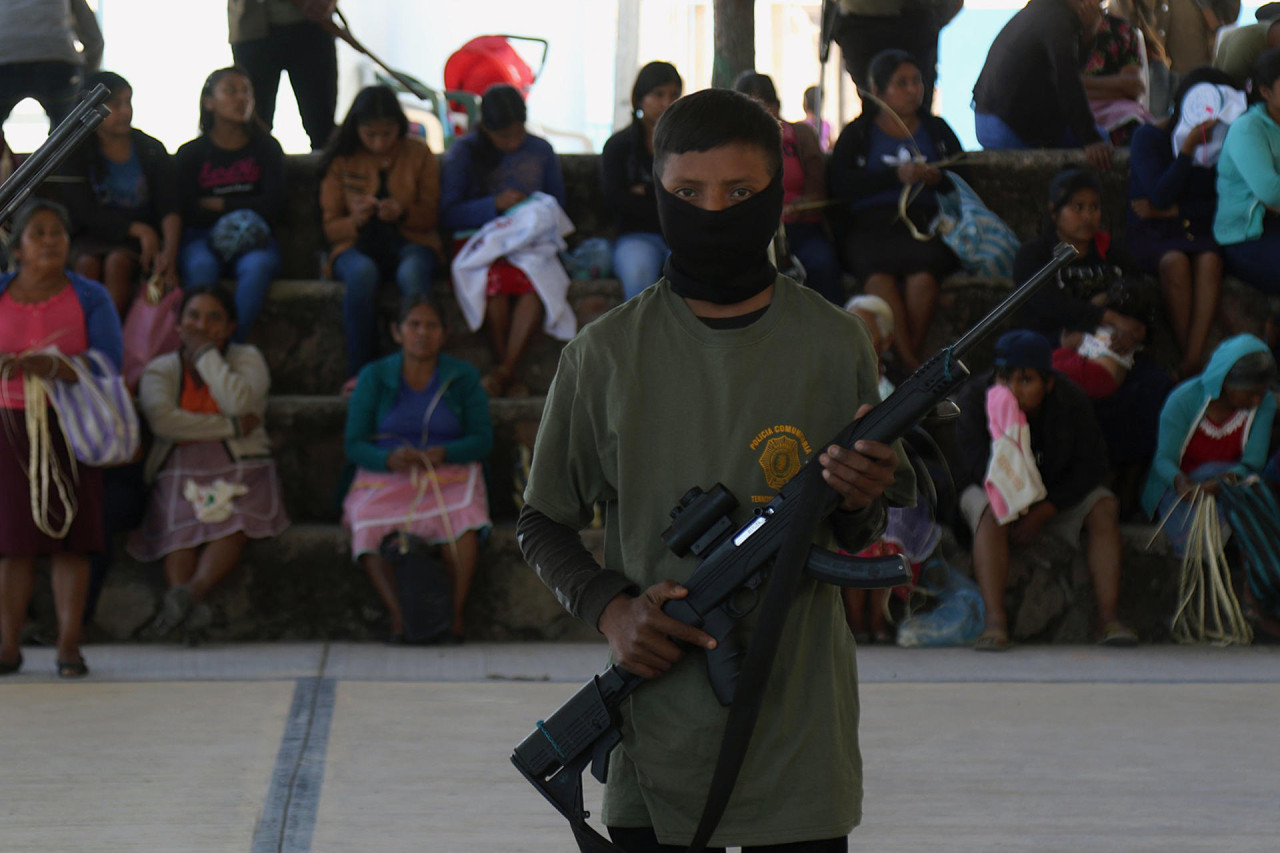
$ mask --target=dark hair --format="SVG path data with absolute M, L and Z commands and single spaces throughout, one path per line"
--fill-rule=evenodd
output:
M 1016 372 L 1023 371 L 1031 372 L 1040 376 L 1041 380 L 1047 384 L 1053 379 L 1055 373 L 1051 370 L 1047 371 L 1036 367 L 1013 365 L 1001 365 L 994 368 L 994 376 L 999 379 L 1007 381 L 1011 379 Z
M 204 105 L 205 99 L 213 96 L 214 89 L 224 79 L 230 76 L 237 75 L 242 77 L 252 85 L 252 79 L 247 71 L 239 66 L 229 66 L 214 71 L 206 79 L 201 90 L 199 106 L 200 110 L 199 127 L 202 134 L 206 134 L 213 129 L 215 121 L 213 110 L 206 110 Z M 251 134 L 257 131 L 267 132 L 265 125 L 255 113 L 245 125 L 245 130 Z
M 902 65 L 909 64 L 919 68 L 920 64 L 916 58 L 908 52 L 900 49 L 890 48 L 877 53 L 869 63 L 867 77 L 872 88 L 882 93 L 887 88 L 893 76 Z M 863 116 L 874 117 L 880 110 L 880 106 L 873 99 L 863 99 Z M 928 112 L 931 105 L 922 102 L 919 112 L 923 114 Z
M 409 122 L 394 91 L 384 84 L 364 88 L 356 96 L 344 119 L 326 146 L 321 162 L 319 171 L 322 176 L 336 157 L 352 155 L 362 147 L 358 132 L 360 127 L 377 121 L 390 120 L 397 125 L 399 137 L 403 138 L 409 131 Z
M 12 218 L 7 246 L 12 249 L 20 245 L 22 235 L 35 215 L 42 211 L 51 211 L 58 217 L 70 237 L 71 223 L 68 211 L 63 205 L 48 199 L 37 197 L 33 197 L 22 206 Z
M 428 306 L 435 312 L 442 325 L 446 328 L 448 324 L 442 301 L 433 293 L 428 291 L 414 291 L 405 295 L 401 299 L 397 316 L 397 326 L 404 323 L 412 311 L 419 306 Z
M 1277 373 L 1276 363 L 1269 349 L 1248 353 L 1237 360 L 1223 378 L 1223 390 L 1231 389 L 1269 387 L 1275 380 Z
M 503 158 L 503 153 L 493 143 L 484 131 L 501 131 L 515 124 L 523 124 L 527 117 L 527 110 L 523 97 L 518 89 L 507 84 L 495 84 L 487 89 L 482 97 L 480 109 L 480 126 L 476 130 L 471 159 L 476 181 L 480 186 L 487 187 L 491 175 Z
M 757 146 L 765 155 L 771 174 L 776 175 L 781 168 L 781 133 L 779 122 L 769 114 L 761 104 L 746 95 L 726 89 L 707 89 L 686 96 L 673 103 L 660 119 L 655 130 L 653 142 L 654 151 L 653 166 L 655 176 L 661 176 L 665 159 L 670 155 L 694 151 L 703 152 L 732 143 L 741 143 Z
M 214 299 L 220 304 L 227 316 L 229 321 L 236 322 L 238 318 L 234 292 L 220 282 L 212 285 L 187 289 L 184 293 L 180 303 L 179 312 L 179 317 L 190 302 L 198 296 L 208 296 Z
M 679 90 L 683 92 L 683 81 L 674 65 L 664 61 L 652 61 L 643 66 L 637 74 L 631 93 L 631 104 L 634 112 L 640 112 L 642 99 L 654 90 L 664 85 L 675 84 Z
M 733 84 L 733 89 L 756 99 L 768 106 L 781 106 L 773 81 L 768 75 L 749 70 L 738 75 Z
M 1093 190 L 1101 196 L 1102 192 L 1102 186 L 1097 176 L 1089 170 L 1073 168 L 1059 171 L 1051 181 L 1049 189 L 1049 208 L 1055 214 L 1068 204 L 1075 194 L 1083 190 Z
M 1255 11 L 1255 20 L 1261 22 L 1272 20 L 1280 16 L 1280 2 L 1273 2 L 1262 5 Z
M 87 76 L 84 82 L 84 88 L 87 92 L 99 85 L 104 85 L 110 92 L 112 96 L 117 95 L 121 89 L 133 89 L 127 80 L 117 73 L 103 70 L 94 73 Z
M 1251 77 L 1251 97 L 1257 100 L 1261 100 L 1261 87 L 1265 86 L 1269 88 L 1273 87 L 1280 76 L 1280 48 L 1270 48 L 1260 53 L 1253 67 Z
M 803 96 L 803 109 L 810 112 L 816 113 L 818 110 L 818 102 L 819 88 L 816 86 L 811 86 L 805 89 Z

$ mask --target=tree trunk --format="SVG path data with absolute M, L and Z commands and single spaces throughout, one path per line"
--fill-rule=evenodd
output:
M 755 34 L 754 19 L 754 0 L 714 0 L 714 55 L 712 77 L 712 87 L 730 88 L 736 76 L 743 71 L 754 69 L 755 60 L 754 47 Z

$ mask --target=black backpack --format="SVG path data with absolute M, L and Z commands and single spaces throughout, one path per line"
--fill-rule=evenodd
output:
M 453 583 L 444 567 L 439 548 L 414 535 L 402 532 L 391 532 L 383 538 L 379 547 L 380 555 L 390 563 L 394 570 L 396 591 L 402 609 L 405 642 L 409 644 L 429 644 L 441 641 L 447 637 L 453 622 Z

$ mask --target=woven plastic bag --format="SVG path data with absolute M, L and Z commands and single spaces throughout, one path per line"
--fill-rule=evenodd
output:
M 83 354 L 89 365 L 76 358 L 68 360 L 78 374 L 78 382 L 49 382 L 48 399 L 58 416 L 60 427 L 75 458 L 86 465 L 104 467 L 123 464 L 132 460 L 137 453 L 140 441 L 139 421 L 124 379 L 104 356 L 91 349 Z

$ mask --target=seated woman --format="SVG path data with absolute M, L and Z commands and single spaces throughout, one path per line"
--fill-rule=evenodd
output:
M 1280 173 L 1280 81 L 1280 48 L 1271 48 L 1259 55 L 1252 80 L 1254 96 L 1259 101 L 1229 127 L 1218 164 L 1217 190 L 1218 204 L 1214 218 L 1214 236 L 1225 252 L 1227 271 L 1251 286 L 1271 295 L 1280 294 Z
M 836 252 L 825 232 L 821 207 L 826 198 L 826 164 L 817 136 L 810 125 L 802 122 L 793 123 L 780 120 L 780 102 L 770 76 L 746 70 L 734 82 L 735 89 L 761 102 L 780 123 L 782 134 L 784 205 L 782 218 L 789 248 L 805 270 L 805 284 L 835 304 L 843 305 L 845 300 L 842 273 Z
M 1163 527 L 1179 557 L 1186 552 L 1192 518 L 1187 499 L 1196 489 L 1216 495 L 1221 483 L 1263 472 L 1277 406 L 1275 396 L 1269 391 L 1277 372 L 1276 363 L 1264 341 L 1246 333 L 1225 340 L 1217 347 L 1203 373 L 1180 384 L 1170 395 L 1160 414 L 1160 441 L 1142 497 L 1144 510 L 1156 521 L 1167 519 Z
M 132 126 L 132 88 L 124 78 L 112 72 L 97 72 L 85 80 L 87 90 L 103 84 L 112 92 L 105 104 L 110 112 L 86 143 L 80 146 L 60 171 L 65 180 L 64 195 L 74 224 L 74 270 L 87 278 L 104 283 L 120 315 L 124 315 L 135 290 L 139 271 L 145 276 L 158 276 L 169 288 L 178 285 L 176 260 L 181 236 L 181 221 L 172 161 L 162 143 Z
M 270 379 L 264 358 L 253 345 L 230 343 L 236 326 L 236 303 L 231 293 L 221 286 L 186 291 L 179 314 L 180 351 L 159 356 L 148 365 L 139 383 L 139 405 L 155 438 L 144 469 L 147 482 L 154 484 L 142 524 L 128 539 L 128 553 L 142 561 L 162 560 L 168 589 L 153 620 L 142 631 L 143 638 L 161 638 L 181 626 L 193 633 L 208 625 L 209 611 L 201 605 L 213 588 L 239 564 L 247 540 L 275 537 L 288 526 L 281 488 L 264 424 Z
M 443 562 L 453 581 L 454 612 L 449 638 L 457 643 L 465 636 L 464 607 L 478 559 L 478 532 L 490 526 L 482 465 L 492 448 L 493 434 L 487 396 L 481 387 L 479 372 L 469 363 L 441 353 L 446 334 L 443 311 L 434 299 L 421 293 L 406 296 L 392 334 L 402 351 L 367 365 L 361 372 L 349 404 L 344 444 L 349 462 L 358 468 L 344 502 L 344 523 L 352 532 L 354 556 L 368 575 L 390 614 L 390 642 L 404 642 L 404 621 L 391 564 L 380 555 L 380 544 L 387 535 L 405 531 L 433 544 L 442 544 Z
M 1231 87 L 1230 78 L 1222 72 L 1206 67 L 1190 71 L 1175 91 L 1173 115 L 1163 121 L 1141 126 L 1133 135 L 1130 147 L 1129 208 L 1125 235 L 1139 270 L 1159 276 L 1172 331 L 1182 355 L 1178 373 L 1185 378 L 1200 372 L 1208 335 L 1217 312 L 1223 273 L 1223 254 L 1213 236 L 1213 221 L 1217 201 L 1215 168 L 1226 129 L 1216 118 L 1185 128 L 1183 107 L 1189 90 L 1202 84 Z
M 372 86 L 360 91 L 322 159 L 320 200 L 325 238 L 331 243 L 330 260 L 332 271 L 344 284 L 343 311 L 350 385 L 361 368 L 375 357 L 377 291 L 382 280 L 394 279 L 402 295 L 427 292 L 442 249 L 437 231 L 439 192 L 439 173 L 436 158 L 424 142 L 407 134 L 409 123 L 394 92 L 387 86 Z
M 1023 244 L 1015 256 L 1013 276 L 1016 281 L 1025 281 L 1051 259 L 1054 247 L 1060 242 L 1071 243 L 1081 255 L 1059 270 L 1056 284 L 1041 288 L 1024 304 L 1018 324 L 1042 334 L 1056 346 L 1078 347 L 1084 333 L 1092 332 L 1103 323 L 1108 290 L 1127 281 L 1139 282 L 1128 254 L 1101 226 L 1102 206 L 1101 185 L 1094 173 L 1079 169 L 1069 169 L 1058 173 L 1051 182 L 1045 224 L 1041 235 Z
M 233 66 L 215 71 L 205 81 L 200 98 L 200 136 L 180 147 L 174 157 L 185 233 L 178 261 L 184 288 L 207 288 L 218 282 L 225 273 L 236 278 L 236 342 L 245 341 L 266 297 L 270 282 L 280 270 L 282 256 L 269 230 L 284 208 L 284 155 L 280 146 L 255 115 L 252 86 L 246 72 Z
M 554 197 L 562 209 L 568 205 L 558 157 L 547 140 L 527 133 L 524 124 L 528 114 L 520 91 L 507 85 L 491 86 L 482 97 L 479 128 L 453 143 L 445 158 L 442 175 L 441 221 L 459 239 L 480 228 L 538 191 Z M 485 319 L 496 365 L 484 378 L 484 389 L 492 396 L 499 396 L 513 380 L 518 363 L 545 313 L 541 298 L 529 276 L 503 258 L 491 265 L 486 288 Z
M 625 299 L 629 299 L 661 278 L 663 264 L 669 251 L 662 237 L 653 187 L 653 133 L 660 115 L 682 94 L 682 81 L 675 67 L 665 62 L 650 62 L 641 68 L 637 75 L 631 98 L 634 113 L 632 124 L 608 138 L 601 155 L 601 179 L 603 200 L 610 217 L 616 220 L 619 231 L 613 254 L 613 268 L 622 284 Z
M 69 252 L 68 215 L 60 205 L 39 199 L 28 202 L 13 219 L 9 250 L 19 269 L 0 277 L 0 415 L 0 489 L 9 503 L 0 515 L 0 675 L 16 674 L 23 664 L 19 640 L 32 592 L 35 558 L 49 554 L 58 627 L 56 671 L 61 678 L 81 678 L 89 672 L 80 650 L 82 616 L 89 584 L 89 555 L 104 550 L 102 471 L 76 463 L 74 501 L 66 501 L 52 488 L 44 508 L 47 529 L 58 531 L 70 523 L 61 539 L 51 536 L 35 523 L 27 497 L 32 489 L 28 461 L 32 441 L 23 380 L 30 377 L 59 381 L 76 381 L 77 374 L 60 361 L 38 351 L 53 345 L 64 355 L 75 356 L 92 348 L 119 369 L 124 355 L 119 318 L 104 287 L 67 270 Z M 49 442 L 59 470 L 72 477 L 71 454 L 52 408 L 45 408 Z
M 928 112 L 919 67 L 907 52 L 889 49 L 875 56 L 870 66 L 871 92 L 879 101 L 866 100 L 861 115 L 842 130 L 830 161 L 829 188 L 831 197 L 847 202 L 853 220 L 843 243 L 847 263 L 861 281 L 863 291 L 883 298 L 892 307 L 895 319 L 894 346 L 906 370 L 915 370 L 921 362 L 921 349 L 936 306 L 940 279 L 961 266 L 951 250 L 936 235 L 923 243 L 915 239 L 897 212 L 902 186 L 924 185 L 906 211 L 918 229 L 925 230 L 938 211 L 934 189 L 946 179 L 940 169 L 928 164 L 959 154 L 961 145 L 946 121 Z
M 1123 18 L 1104 13 L 1082 69 L 1082 78 L 1091 111 L 1098 125 L 1108 133 L 1112 144 L 1119 146 L 1128 145 L 1134 132 L 1138 127 L 1155 120 L 1140 100 L 1146 88 L 1142 78 L 1142 61 L 1136 27 Z

